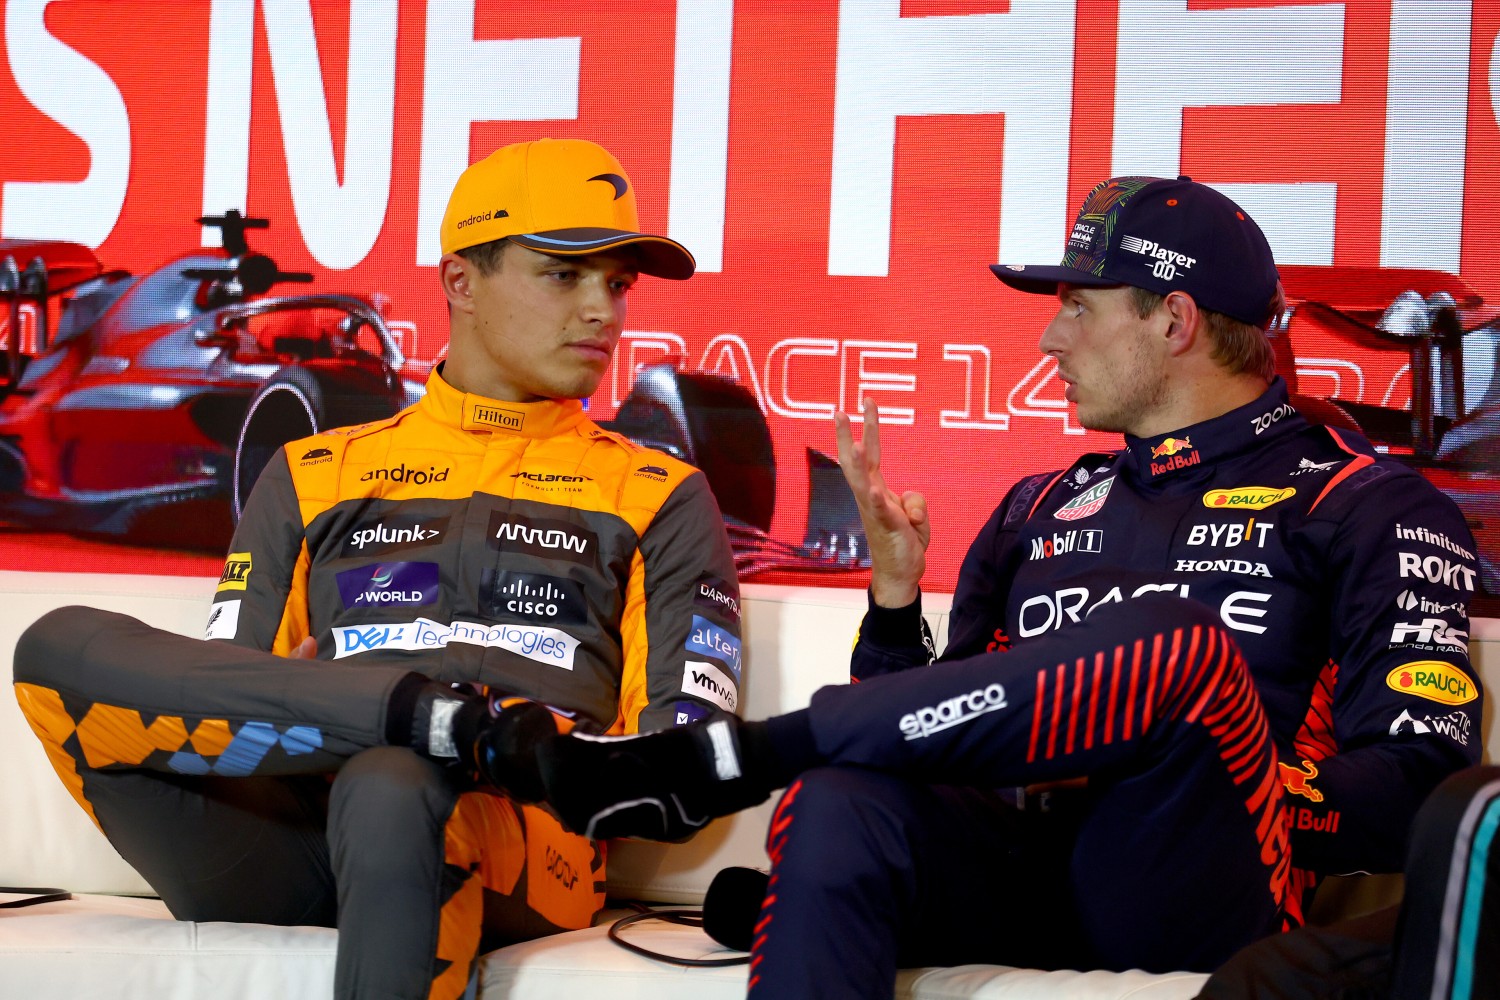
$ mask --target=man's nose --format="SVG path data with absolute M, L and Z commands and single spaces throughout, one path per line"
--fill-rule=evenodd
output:
M 580 307 L 580 312 L 584 319 L 591 322 L 598 322 L 606 326 L 614 326 L 623 322 L 624 302 L 614 294 L 607 279 L 598 275 L 584 282 Z
M 1039 339 L 1038 348 L 1043 355 L 1048 354 L 1062 346 L 1062 339 L 1059 327 L 1059 322 L 1061 315 L 1061 310 L 1058 311 L 1045 327 Z

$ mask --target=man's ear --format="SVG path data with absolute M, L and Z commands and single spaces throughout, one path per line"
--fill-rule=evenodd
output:
M 1198 340 L 1199 326 L 1202 314 L 1193 298 L 1185 292 L 1173 291 L 1166 296 L 1160 308 L 1169 322 L 1165 334 L 1169 353 L 1175 356 L 1187 353 Z
M 473 284 L 477 271 L 476 265 L 455 253 L 443 254 L 439 261 L 439 278 L 450 309 L 463 312 L 473 312 Z

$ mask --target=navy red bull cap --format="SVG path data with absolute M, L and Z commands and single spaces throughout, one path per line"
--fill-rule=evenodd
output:
M 1184 176 L 1175 179 L 1129 176 L 1108 179 L 1091 190 L 1076 217 L 1060 265 L 991 265 L 991 269 L 1002 282 L 1027 293 L 1055 294 L 1058 282 L 1089 287 L 1128 285 L 1165 295 L 1173 291 L 1187 292 L 1200 307 L 1257 326 L 1264 326 L 1271 314 L 1279 277 L 1268 241 L 1253 219 L 1224 194 Z

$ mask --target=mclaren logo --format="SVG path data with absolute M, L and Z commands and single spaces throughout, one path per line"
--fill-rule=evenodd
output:
M 511 475 L 510 477 L 537 483 L 582 483 L 590 477 L 574 475 L 546 473 L 518 472 Z
M 596 181 L 603 181 L 609 183 L 615 191 L 614 200 L 619 200 L 629 191 L 629 183 L 623 176 L 613 173 L 604 173 L 587 179 L 589 182 Z
M 583 494 L 586 488 L 584 484 L 592 482 L 592 477 L 581 475 L 561 473 L 547 473 L 523 471 L 510 474 L 517 487 L 525 487 L 529 490 L 547 494 Z

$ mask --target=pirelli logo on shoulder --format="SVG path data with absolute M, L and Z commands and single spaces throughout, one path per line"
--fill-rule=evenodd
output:
M 252 557 L 250 552 L 229 553 L 216 592 L 220 592 L 237 590 L 242 591 L 246 590 L 248 578 L 252 565 Z
M 523 430 L 526 414 L 520 411 L 482 404 L 474 404 L 470 412 L 471 423 L 479 425 L 514 431 Z
M 1202 499 L 1204 506 L 1213 509 L 1237 509 L 1258 510 L 1266 508 L 1294 496 L 1297 491 L 1294 487 L 1278 488 L 1252 486 L 1242 488 L 1222 490 L 1212 490 L 1204 494 Z

